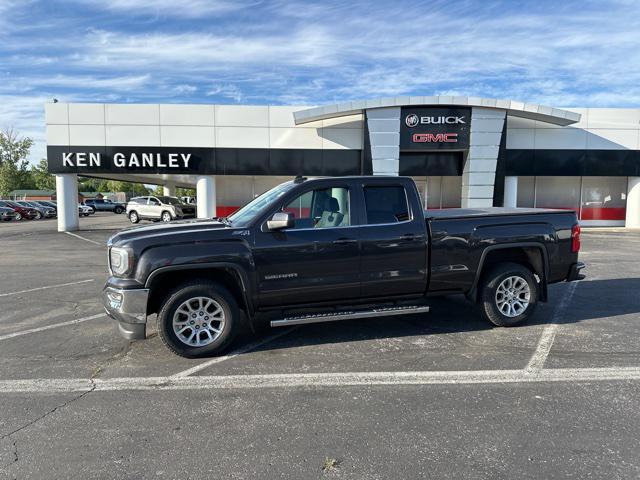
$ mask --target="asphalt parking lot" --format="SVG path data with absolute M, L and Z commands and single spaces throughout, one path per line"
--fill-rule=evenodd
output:
M 130 343 L 118 336 L 115 324 L 104 315 L 98 297 L 106 276 L 106 239 L 128 223 L 124 216 L 100 213 L 82 220 L 77 237 L 57 232 L 55 222 L 11 222 L 0 227 L 0 478 L 506 478 L 637 478 L 640 474 L 640 278 L 640 233 L 584 231 L 581 259 L 587 264 L 587 281 L 550 287 L 551 302 L 540 306 L 531 324 L 509 329 L 493 328 L 476 315 L 473 307 L 460 298 L 434 300 L 430 314 L 311 325 L 241 335 L 227 356 L 194 361 L 174 356 L 162 346 L 151 321 L 148 340 Z

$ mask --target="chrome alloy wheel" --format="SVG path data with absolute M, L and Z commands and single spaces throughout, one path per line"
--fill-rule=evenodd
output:
M 171 215 L 170 213 L 165 211 L 164 213 L 163 211 L 161 218 L 163 222 L 167 223 L 171 221 L 172 219 Z
M 224 329 L 225 323 L 225 315 L 224 310 L 220 304 L 211 298 L 205 297 L 195 297 L 185 301 L 179 306 L 174 314 L 172 324 L 174 333 L 180 341 L 186 345 L 193 347 L 202 347 L 208 345 L 217 339 L 221 334 Z
M 530 289 L 526 280 L 519 276 L 511 276 L 504 279 L 497 288 L 495 298 L 497 307 L 502 314 L 511 318 L 516 317 L 525 312 L 529 304 L 530 298 Z

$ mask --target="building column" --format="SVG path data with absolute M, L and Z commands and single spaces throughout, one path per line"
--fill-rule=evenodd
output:
M 628 177 L 628 185 L 626 203 L 626 218 L 625 227 L 630 228 L 640 228 L 640 177 Z
M 56 174 L 56 190 L 57 212 L 58 232 L 64 232 L 78 230 L 79 226 L 78 197 L 78 183 L 76 174 Z
M 215 176 L 211 175 L 197 177 L 196 185 L 197 205 L 197 218 L 212 218 L 216 216 L 216 199 Z
M 163 187 L 163 195 L 165 196 L 169 196 L 174 197 L 175 195 L 175 184 L 171 183 L 166 183 Z
M 373 175 L 388 175 L 399 176 L 399 157 L 400 117 L 401 111 L 400 107 L 386 107 L 382 108 L 367 109 L 366 114 L 367 127 L 369 132 L 369 140 L 371 151 Z
M 504 187 L 504 201 L 503 203 L 504 207 L 517 208 L 517 198 L 518 180 L 518 176 L 505 176 Z
M 468 155 L 463 169 L 461 205 L 465 208 L 480 208 L 493 206 L 493 194 L 497 161 L 505 120 L 506 111 L 479 107 L 473 107 L 471 116 L 470 137 L 470 145 Z

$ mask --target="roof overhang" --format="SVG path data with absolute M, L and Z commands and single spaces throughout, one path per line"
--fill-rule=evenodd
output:
M 361 100 L 311 108 L 294 112 L 295 125 L 299 125 L 316 121 L 358 114 L 362 114 L 365 110 L 378 108 L 391 107 L 418 106 L 464 106 L 490 108 L 505 110 L 507 115 L 541 121 L 547 123 L 563 126 L 571 125 L 580 121 L 581 115 L 572 111 L 535 104 L 509 100 L 474 97 L 446 96 L 400 96 L 395 97 Z

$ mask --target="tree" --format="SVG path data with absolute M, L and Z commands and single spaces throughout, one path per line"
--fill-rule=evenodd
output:
M 7 195 L 13 190 L 31 188 L 35 185 L 31 177 L 31 173 L 28 169 L 28 157 L 30 149 L 33 144 L 33 139 L 26 137 L 19 138 L 17 133 L 10 129 L 4 129 L 0 134 L 0 195 Z
M 48 165 L 46 159 L 41 159 L 38 165 L 31 167 L 31 176 L 36 188 L 42 190 L 54 190 L 56 187 L 55 175 L 48 173 Z

